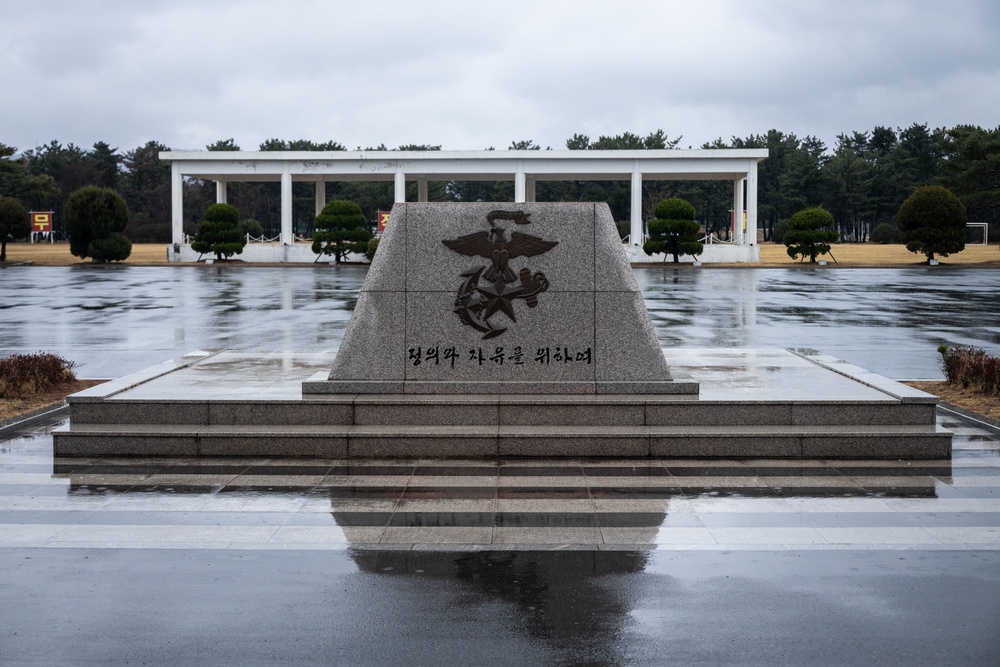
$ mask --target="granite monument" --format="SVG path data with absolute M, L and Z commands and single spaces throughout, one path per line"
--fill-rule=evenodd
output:
M 407 203 L 395 205 L 328 379 L 305 383 L 303 393 L 358 394 L 698 394 L 698 383 L 672 378 L 606 203 Z

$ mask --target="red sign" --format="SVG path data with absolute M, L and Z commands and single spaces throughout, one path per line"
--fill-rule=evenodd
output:
M 384 233 L 386 228 L 387 223 L 389 218 L 390 212 L 386 211 L 377 211 L 377 233 Z
M 30 214 L 31 220 L 31 228 L 32 232 L 51 232 L 52 230 L 53 212 L 36 212 L 32 211 Z

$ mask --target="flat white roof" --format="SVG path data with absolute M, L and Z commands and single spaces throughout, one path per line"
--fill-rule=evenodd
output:
M 433 181 L 510 180 L 520 173 L 538 180 L 619 180 L 631 178 L 633 173 L 641 173 L 645 180 L 734 180 L 746 177 L 751 165 L 767 158 L 768 149 L 729 149 L 669 150 L 491 151 L 322 151 L 311 152 L 255 151 L 251 152 L 169 151 L 159 153 L 160 159 L 173 162 L 184 176 L 212 180 L 241 181 L 276 181 L 284 173 L 290 173 L 295 181 L 341 180 L 376 181 L 392 181 L 398 171 L 404 173 L 408 180 L 423 178 Z

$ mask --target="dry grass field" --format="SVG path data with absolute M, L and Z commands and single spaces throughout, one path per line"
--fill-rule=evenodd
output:
M 61 385 L 44 392 L 19 398 L 0 398 L 0 424 L 14 421 L 18 418 L 42 410 L 55 407 L 62 403 L 68 395 L 75 393 L 104 382 L 104 380 L 74 380 L 73 382 Z
M 44 243 L 31 244 L 25 243 L 7 243 L 7 263 L 14 263 L 28 262 L 40 266 L 62 266 L 74 264 L 87 264 L 90 260 L 82 260 L 70 254 L 69 243 L 63 242 L 54 244 Z M 167 263 L 167 244 L 133 244 L 131 256 L 123 263 L 133 265 L 154 265 Z
M 894 244 L 886 245 L 865 243 L 863 244 L 838 244 L 833 246 L 830 254 L 817 258 L 826 260 L 829 266 L 838 267 L 909 267 L 926 265 L 926 257 L 910 252 L 902 245 Z M 938 257 L 939 262 L 944 266 L 962 266 L 975 265 L 1000 267 L 1000 245 L 968 245 L 964 251 L 947 257 Z M 788 266 L 800 264 L 800 260 L 792 260 L 787 254 L 785 246 L 771 243 L 760 244 L 761 255 L 761 266 Z
M 941 400 L 994 420 L 1000 420 L 1000 396 L 983 394 L 969 389 L 964 389 L 957 385 L 951 385 L 944 381 L 937 382 L 907 382 L 906 384 L 925 392 L 938 396 Z
M 907 251 L 903 245 L 866 244 L 840 244 L 833 247 L 831 254 L 819 258 L 828 260 L 828 267 L 914 267 L 927 264 L 924 257 Z M 70 255 L 68 243 L 44 244 L 9 243 L 7 247 L 8 264 L 27 262 L 41 266 L 57 266 L 88 263 Z M 1000 245 L 970 245 L 962 252 L 939 260 L 942 266 L 977 266 L 1000 267 Z M 166 264 L 167 244 L 134 244 L 131 256 L 123 263 L 131 265 L 157 265 Z M 760 245 L 761 261 L 756 267 L 785 267 L 808 266 L 808 262 L 802 262 L 789 258 L 784 246 L 764 242 Z M 705 264 L 705 268 L 724 266 L 729 267 L 746 267 L 746 264 Z

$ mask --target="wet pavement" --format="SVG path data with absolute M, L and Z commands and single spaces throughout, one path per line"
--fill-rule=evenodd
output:
M 483 460 L 53 459 L 50 424 L 0 440 L 0 664 L 642 664 L 999 664 L 1000 656 L 1000 430 L 939 408 L 938 425 L 955 433 L 951 461 L 751 460 Z M 118 377 L 202 347 L 261 354 L 281 378 L 300 373 L 288 351 L 329 354 L 337 348 L 363 277 L 361 270 L 179 267 L 31 267 L 0 270 L 0 354 L 51 349 L 79 362 L 83 377 Z M 663 344 L 691 348 L 809 347 L 894 378 L 939 377 L 936 344 L 973 344 L 999 351 L 998 270 L 676 270 L 667 268 L 636 272 Z
M 938 424 L 956 433 L 952 461 L 720 460 L 484 460 L 52 459 L 51 425 L 18 434 L 0 446 L 0 664 L 573 664 L 597 665 L 726 664 L 998 664 L 1000 648 L 1000 430 L 941 410 Z
M 202 267 L 11 267 L 0 270 L 0 355 L 41 350 L 53 351 L 78 362 L 81 377 L 114 378 L 203 347 L 261 352 L 335 350 L 339 345 L 365 275 L 365 268 L 325 266 L 292 268 Z M 1000 270 L 979 268 L 849 269 L 703 269 L 639 268 L 635 273 L 663 346 L 706 348 L 813 348 L 893 379 L 941 378 L 937 345 L 975 345 L 1000 355 Z

